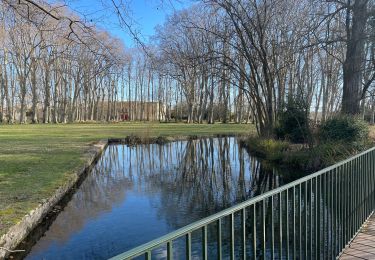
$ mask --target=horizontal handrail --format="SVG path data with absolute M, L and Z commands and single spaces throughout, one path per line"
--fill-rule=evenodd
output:
M 221 219 L 222 218 L 238 212 L 255 204 L 271 197 L 279 194 L 299 185 L 303 184 L 308 181 L 315 179 L 323 174 L 336 169 L 341 166 L 342 166 L 375 150 L 375 146 L 369 149 L 356 155 L 330 166 L 304 177 L 272 190 L 264 193 L 258 196 L 254 197 L 207 217 L 192 223 L 186 226 L 176 230 L 142 245 L 109 259 L 112 260 L 116 260 L 131 259 L 151 251 L 168 243 L 170 243 L 174 240 L 190 233 L 204 227 Z

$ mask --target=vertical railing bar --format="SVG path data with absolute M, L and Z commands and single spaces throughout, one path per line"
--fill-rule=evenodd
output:
M 307 259 L 308 255 L 308 238 L 307 240 L 308 233 L 307 235 L 308 227 L 307 229 L 308 225 L 307 223 L 308 219 L 308 185 L 308 181 L 307 181 L 303 184 L 305 184 L 304 201 L 304 205 L 305 209 L 304 211 L 305 215 L 304 216 L 304 228 L 305 232 L 304 245 L 305 252 L 304 256 L 306 256 L 303 258 Z M 311 204 L 311 201 L 310 202 Z
M 186 259 L 189 260 L 191 259 L 191 233 L 187 233 L 186 236 Z
M 372 180 L 372 167 L 371 154 L 369 151 L 368 156 L 368 163 L 369 167 L 368 172 L 368 205 L 368 215 L 370 215 L 372 211 L 372 195 L 371 197 L 372 191 L 372 186 L 371 188 Z
M 282 192 L 280 192 L 279 195 L 279 227 L 279 259 L 282 259 L 282 254 L 283 256 L 282 250 L 283 252 L 282 247 L 282 229 L 283 225 L 282 224 L 282 211 L 283 213 L 282 206 Z
M 263 199 L 262 204 L 262 255 L 264 260 L 266 259 L 266 201 L 267 200 Z
M 371 202 L 370 203 L 370 209 L 371 211 L 374 207 L 374 200 L 375 202 L 374 193 L 375 186 L 374 179 L 375 181 L 374 175 L 375 169 L 374 164 L 375 166 L 374 153 L 372 150 L 370 153 L 371 170 L 370 173 L 371 178 L 370 183 L 371 190 L 370 197 Z
M 243 248 L 242 252 L 243 258 L 245 260 L 246 258 L 246 208 L 243 208 L 242 211 L 242 242 Z
M 368 174 L 369 182 L 369 188 L 368 192 L 369 196 L 368 213 L 370 214 L 371 213 L 373 209 L 372 202 L 372 177 L 373 165 L 372 160 L 371 153 L 369 153 L 369 159 L 368 157 L 369 163 L 369 170 Z
M 374 208 L 375 197 L 374 196 L 375 182 L 374 184 L 375 178 L 374 179 L 375 167 L 375 163 L 374 152 L 372 151 L 371 150 L 370 155 L 371 169 L 370 173 L 371 179 L 370 184 L 371 182 L 370 188 L 371 186 L 371 192 L 370 196 L 371 200 L 371 205 L 370 209 L 373 210 Z
M 373 200 L 372 191 L 372 179 L 373 165 L 372 156 L 372 152 L 370 152 L 369 155 L 369 166 L 370 164 L 369 173 L 369 213 L 371 213 L 373 209 L 372 198 Z
M 367 189 L 368 188 L 367 192 L 368 198 L 367 211 L 367 215 L 371 215 L 370 214 L 372 210 L 371 205 L 371 176 L 372 166 L 371 157 L 371 153 L 366 154 L 368 155 L 367 160 L 368 160 L 368 164 L 367 179 L 368 185 Z
M 359 168 L 360 176 L 359 183 L 359 187 L 358 187 L 360 192 L 359 195 L 359 215 L 357 227 L 356 231 L 358 230 L 363 222 L 363 193 L 364 189 L 363 180 L 363 175 L 364 171 L 363 170 L 363 160 L 362 155 L 359 159 Z
M 313 194 L 314 190 L 313 187 L 314 179 L 310 179 L 310 226 L 309 230 L 310 240 L 310 259 L 313 259 L 313 233 L 314 229 L 313 228 L 314 224 L 313 205 Z M 315 200 L 315 194 L 314 196 L 314 202 Z
M 370 152 L 370 168 L 371 166 L 370 175 L 370 210 L 371 212 L 374 208 L 374 173 L 374 163 L 373 152 Z
M 342 239 L 340 247 L 342 248 L 345 246 L 345 242 L 347 239 L 349 232 L 351 228 L 351 221 L 350 216 L 348 213 L 348 206 L 350 206 L 351 200 L 354 197 L 347 194 L 350 192 L 351 188 L 350 177 L 350 173 L 352 170 L 352 161 L 349 161 L 346 168 L 344 174 L 344 179 L 341 181 L 345 183 L 342 185 L 340 193 L 343 200 L 342 203 L 342 215 L 341 222 L 343 233 Z
M 233 260 L 235 259 L 235 255 L 234 238 L 234 213 L 233 213 L 229 215 L 230 217 L 230 259 Z
M 367 215 L 367 194 L 368 182 L 366 182 L 368 167 L 367 154 L 363 155 L 363 175 L 362 182 L 365 188 L 363 192 L 363 210 L 362 225 L 365 220 L 366 220 L 368 216 Z
M 331 170 L 327 176 L 327 206 L 327 229 L 326 227 L 327 233 L 327 258 L 331 259 L 332 258 L 331 255 L 332 249 L 331 245 L 332 239 L 332 228 L 331 224 L 332 214 L 332 206 L 331 202 L 332 192 L 331 187 L 332 181 L 332 177 L 334 170 Z
M 328 227 L 328 210 L 329 204 L 328 183 L 329 176 L 331 173 L 331 171 L 327 171 L 323 176 L 324 183 L 323 194 L 324 198 L 323 203 L 323 258 L 328 258 L 328 231 L 327 233 Z
M 363 218 L 362 216 L 363 223 L 364 221 L 367 217 L 367 192 L 368 182 L 366 182 L 367 175 L 368 163 L 367 158 L 367 154 L 363 155 L 363 177 L 362 182 L 364 186 L 363 197 Z
M 326 253 L 327 258 L 329 258 L 331 254 L 330 251 L 331 247 L 330 246 L 330 237 L 332 233 L 330 231 L 331 226 L 331 222 L 330 218 L 333 216 L 330 213 L 332 209 L 331 202 L 331 177 L 333 173 L 333 170 L 332 170 L 327 173 L 326 182 L 327 180 L 326 187 L 326 202 L 327 206 L 326 207 L 326 223 L 325 236 L 327 240 L 326 245 L 327 248 Z
M 356 157 L 355 160 L 355 170 L 356 176 L 354 176 L 351 178 L 355 180 L 355 188 L 354 192 L 355 200 L 352 208 L 355 218 L 353 227 L 349 240 L 352 236 L 353 233 L 354 235 L 357 226 L 358 220 L 358 211 L 356 210 L 358 206 L 358 185 L 359 187 L 358 180 L 358 163 Z
M 346 168 L 343 181 L 344 181 L 344 184 L 340 193 L 343 199 L 343 203 L 342 201 L 343 207 L 342 224 L 343 236 L 340 247 L 344 248 L 345 245 L 348 237 L 349 236 L 349 232 L 351 232 L 351 216 L 347 213 L 349 213 L 348 209 L 351 204 L 351 203 L 353 196 L 350 195 L 351 187 L 353 183 L 351 183 L 351 177 L 350 172 L 352 172 L 352 161 L 349 161 Z
M 202 255 L 203 259 L 207 260 L 208 256 L 207 255 L 207 227 L 205 224 L 202 228 Z
M 354 181 L 352 181 L 351 176 L 352 178 L 351 174 L 353 171 L 353 161 L 350 161 L 350 168 L 347 170 L 346 175 L 347 175 L 344 181 L 345 181 L 345 187 L 346 187 L 343 193 L 345 197 L 345 212 L 343 218 L 346 225 L 343 227 L 346 231 L 345 236 L 343 242 L 341 246 L 342 248 L 345 247 L 346 243 L 349 239 L 350 233 L 352 232 L 353 220 L 354 219 L 352 214 L 350 214 L 350 208 L 351 210 L 353 204 L 354 194 L 352 194 L 353 190 Z
M 273 199 L 274 201 L 274 196 L 270 196 L 270 200 L 271 204 L 270 209 L 271 207 L 271 218 L 270 216 L 271 220 L 271 259 L 274 259 L 274 213 L 273 215 L 274 204 Z
M 365 191 L 365 196 L 364 201 L 365 199 L 365 219 L 367 219 L 368 215 L 368 197 L 369 187 L 368 185 L 369 181 L 368 177 L 369 167 L 368 154 L 366 154 L 365 157 L 365 163 L 364 170 L 365 168 L 364 177 L 364 184 L 366 188 Z
M 348 239 L 349 240 L 355 232 L 356 227 L 357 223 L 357 212 L 356 207 L 358 204 L 358 178 L 357 161 L 358 160 L 354 159 L 354 170 L 352 173 L 352 180 L 354 180 L 354 185 L 355 183 L 354 189 L 352 194 L 354 195 L 354 201 L 351 208 L 352 214 L 354 214 L 354 223 L 353 221 L 352 232 L 348 235 L 350 235 Z M 354 174 L 355 172 L 356 176 Z
M 339 199 L 338 210 L 340 216 L 339 217 L 339 235 L 338 250 L 341 250 L 343 243 L 345 235 L 343 226 L 345 223 L 344 217 L 345 207 L 345 197 L 343 196 L 345 191 L 343 189 L 343 184 L 342 184 L 346 177 L 346 173 L 348 172 L 349 166 L 350 165 L 348 162 L 346 165 L 345 163 L 345 168 L 341 175 L 338 179 L 339 183 L 338 184 L 338 195 Z
M 364 184 L 365 170 L 364 164 L 365 162 L 365 158 L 363 155 L 361 161 L 361 173 L 362 171 L 361 178 L 361 184 L 360 186 L 362 191 L 361 194 L 362 194 L 361 197 L 361 222 L 360 220 L 361 226 L 364 221 L 365 217 L 365 208 L 364 199 L 366 187 L 365 182 Z
M 222 259 L 222 223 L 221 223 L 222 221 L 220 217 L 217 221 L 217 245 L 218 243 L 217 248 L 217 255 L 219 260 Z
M 172 260 L 173 258 L 173 241 L 169 241 L 168 243 L 167 241 L 167 258 L 168 260 Z
M 349 173 L 348 171 L 349 179 L 349 183 L 347 184 L 349 187 L 348 191 L 349 190 L 350 191 L 347 195 L 352 197 L 350 200 L 348 199 L 350 202 L 350 203 L 347 208 L 347 215 L 351 220 L 350 229 L 348 229 L 348 233 L 346 239 L 346 240 L 343 246 L 345 246 L 346 242 L 349 241 L 350 238 L 352 233 L 353 233 L 355 222 L 355 216 L 352 212 L 352 209 L 354 209 L 355 203 L 355 194 L 351 193 L 355 191 L 355 189 L 356 185 L 355 180 L 352 175 L 354 171 L 355 167 L 355 161 L 353 160 L 351 165 L 351 169 Z
M 334 252 L 334 258 L 338 253 L 338 248 L 337 244 L 339 243 L 340 239 L 340 235 L 337 223 L 338 223 L 339 217 L 338 211 L 339 212 L 340 212 L 339 207 L 340 203 L 338 195 L 339 194 L 339 190 L 338 188 L 339 186 L 337 182 L 338 182 L 338 178 L 339 174 L 342 170 L 342 168 L 344 167 L 340 166 L 340 171 L 335 171 L 334 180 L 335 178 L 334 185 L 334 192 L 332 197 L 333 198 L 335 216 L 334 223 L 334 227 L 333 227 L 335 234 L 335 239 L 333 240 L 334 246 L 333 244 Z
M 335 169 L 334 173 L 332 176 L 331 190 L 332 194 L 331 198 L 332 212 L 332 219 L 331 228 L 332 226 L 331 247 L 332 251 L 331 258 L 333 259 L 336 255 L 336 241 L 338 237 L 337 238 L 336 227 L 336 221 L 337 217 L 336 210 L 336 205 L 337 207 L 334 197 L 335 197 L 337 192 L 335 184 L 336 184 L 337 174 L 338 170 L 342 167 L 340 165 L 338 169 Z
M 257 241 L 256 230 L 257 232 L 256 225 L 256 202 L 253 206 L 253 258 L 256 259 L 257 257 L 257 253 L 256 255 L 257 249 Z
M 321 204 L 322 210 L 322 230 L 321 237 L 322 239 L 320 240 L 322 244 L 322 251 L 323 259 L 327 258 L 326 257 L 325 253 L 326 249 L 326 239 L 325 235 L 326 227 L 326 218 L 325 220 L 326 214 L 326 196 L 327 194 L 326 189 L 327 177 L 327 173 L 323 173 L 320 177 L 324 180 L 321 181 L 322 189 L 320 193 L 322 202 Z
M 286 221 L 285 220 L 286 228 L 286 259 L 289 259 L 289 243 L 290 245 L 289 236 L 289 189 L 286 189 Z
M 295 206 L 296 202 L 295 199 L 296 195 L 295 186 L 293 186 L 292 191 L 292 217 L 293 225 L 292 223 L 293 232 L 292 230 L 293 242 L 293 259 L 296 259 L 296 211 Z
M 335 252 L 334 244 L 335 234 L 334 224 L 335 220 L 334 218 L 336 217 L 335 214 L 334 196 L 334 183 L 335 175 L 338 169 L 337 167 L 336 169 L 334 169 L 331 175 L 330 190 L 330 206 L 331 204 L 330 210 L 331 214 L 330 215 L 330 235 L 331 233 L 330 240 L 330 247 L 331 249 L 330 254 L 330 258 L 333 259 L 334 259 L 336 253 Z
M 321 256 L 320 251 L 320 247 L 321 245 L 320 240 L 321 242 L 320 231 L 321 228 L 320 221 L 321 223 L 320 219 L 321 207 L 320 209 L 321 203 L 321 195 L 320 197 L 321 191 L 321 177 L 319 176 L 317 176 L 317 188 L 318 190 L 316 196 L 317 194 L 316 208 L 317 206 L 317 226 L 316 224 L 317 233 L 316 246 L 317 250 L 316 255 L 316 259 L 320 259 Z
M 152 254 L 151 256 L 151 251 L 147 251 L 145 254 L 145 260 L 151 260 L 151 258 Z
M 366 155 L 363 155 L 362 170 L 363 174 L 362 179 L 362 184 L 364 188 L 362 194 L 363 194 L 362 197 L 362 218 L 361 225 L 362 225 L 366 218 L 367 210 L 366 201 L 367 185 L 365 181 L 366 175 L 366 170 L 367 162 Z
M 318 183 L 318 177 L 316 177 L 315 180 L 315 186 L 314 203 L 314 208 L 315 214 L 314 212 L 315 218 L 315 226 L 314 224 L 315 232 L 315 244 L 314 242 L 315 248 L 315 253 L 314 255 L 315 259 L 319 259 L 318 256 L 318 245 L 319 241 L 318 236 L 318 229 L 319 225 L 318 220 Z
M 355 230 L 352 235 L 356 233 L 356 232 L 359 228 L 359 224 L 361 220 L 361 196 L 362 192 L 361 181 L 361 168 L 360 159 L 362 158 L 357 158 L 357 193 L 358 191 L 356 207 L 357 207 L 356 214 L 357 212 L 357 219 L 356 226 Z
M 343 210 L 342 212 L 343 204 L 343 198 L 342 193 L 343 195 L 342 186 L 342 181 L 345 175 L 346 170 L 347 168 L 347 164 L 345 164 L 344 170 L 341 172 L 337 179 L 337 185 L 336 183 L 337 189 L 337 196 L 336 194 L 337 200 L 337 216 L 338 214 L 337 220 L 338 226 L 337 224 L 338 234 L 337 247 L 339 251 L 342 247 L 341 247 L 343 239 L 343 220 L 342 216 Z
M 352 217 L 350 214 L 349 215 L 352 202 L 354 195 L 349 194 L 352 190 L 353 183 L 351 181 L 351 174 L 353 167 L 353 163 L 351 160 L 350 164 L 350 168 L 348 168 L 346 174 L 345 172 L 345 177 L 344 181 L 343 190 L 342 192 L 344 197 L 344 202 L 343 223 L 344 223 L 343 230 L 346 230 L 345 234 L 344 239 L 341 246 L 342 248 L 345 247 L 346 243 L 348 240 L 349 235 L 351 231 L 352 225 Z
M 357 179 L 358 183 L 357 187 L 358 195 L 358 199 L 356 204 L 357 210 L 356 209 L 357 215 L 357 221 L 355 231 L 353 234 L 357 231 L 359 227 L 359 223 L 361 222 L 361 214 L 362 216 L 361 207 L 361 200 L 363 187 L 361 186 L 362 184 L 361 177 L 362 179 L 361 162 L 361 158 L 358 158 L 357 169 Z
M 367 216 L 366 196 L 367 190 L 367 185 L 365 179 L 366 181 L 367 169 L 366 171 L 367 163 L 367 159 L 366 155 L 363 155 L 362 172 L 363 172 L 362 183 L 362 184 L 364 187 L 362 198 L 362 203 L 363 207 L 362 212 L 362 218 L 361 227 L 363 223 L 366 220 Z
M 338 182 L 337 187 L 337 195 L 336 195 L 338 199 L 337 206 L 338 217 L 337 226 L 339 232 L 338 235 L 338 240 L 337 245 L 338 251 L 340 251 L 342 247 L 342 241 L 344 240 L 343 237 L 345 236 L 343 228 L 344 223 L 343 214 L 344 210 L 343 209 L 345 206 L 343 194 L 344 194 L 343 187 L 342 183 L 345 178 L 346 173 L 350 163 L 346 163 L 342 171 L 338 176 L 337 181 Z
M 302 226 L 301 221 L 302 223 L 302 185 L 300 182 L 299 187 L 299 204 L 298 208 L 299 212 L 299 259 L 302 259 L 302 229 L 301 231 Z

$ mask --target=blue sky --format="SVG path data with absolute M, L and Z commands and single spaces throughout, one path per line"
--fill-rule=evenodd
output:
M 178 10 L 191 4 L 191 1 L 187 0 L 183 1 L 165 0 L 123 0 L 128 4 L 129 10 L 129 15 L 133 20 L 133 27 L 143 36 L 143 40 L 147 41 L 148 37 L 153 35 L 155 26 L 164 22 L 167 15 L 172 13 L 174 10 Z M 123 41 L 127 47 L 133 47 L 134 45 L 132 38 L 129 34 L 119 27 L 118 19 L 112 8 L 111 4 L 109 0 L 67 0 L 66 2 L 68 6 L 77 12 L 85 15 L 86 19 L 92 20 L 98 26 L 105 29 L 115 36 L 123 40 Z

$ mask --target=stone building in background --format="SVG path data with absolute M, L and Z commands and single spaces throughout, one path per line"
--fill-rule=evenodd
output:
M 166 117 L 166 107 L 163 103 L 159 102 L 151 102 L 129 101 L 124 101 L 122 102 L 117 102 L 116 106 L 116 110 L 118 111 L 119 116 L 119 120 L 126 121 L 164 121 Z

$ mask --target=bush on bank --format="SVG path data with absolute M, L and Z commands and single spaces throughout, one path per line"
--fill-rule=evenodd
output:
M 283 152 L 287 150 L 290 144 L 288 143 L 289 142 L 272 139 L 267 139 L 252 137 L 248 137 L 247 139 L 241 140 L 241 145 L 247 149 L 250 153 L 254 155 L 267 160 L 271 162 L 276 162 L 280 161 L 283 157 Z
M 337 116 L 327 120 L 320 125 L 318 132 L 319 143 L 331 143 L 342 142 L 354 147 L 354 148 L 361 149 L 367 146 L 369 142 L 368 137 L 369 133 L 369 129 L 368 125 L 365 121 L 361 119 L 356 117 L 346 116 Z
M 287 140 L 293 143 L 304 143 L 308 142 L 311 138 L 311 134 L 308 116 L 308 111 L 305 104 L 302 100 L 292 99 L 286 104 L 282 111 L 279 112 L 278 121 L 277 125 L 274 130 L 277 139 Z
M 268 161 L 284 168 L 295 169 L 301 170 L 310 173 L 326 167 L 351 156 L 370 147 L 371 144 L 368 137 L 369 131 L 367 123 L 360 119 L 354 117 L 344 116 L 330 118 L 319 126 L 315 138 L 314 145 L 310 146 L 306 144 L 295 144 L 285 141 L 270 139 L 264 139 L 251 137 L 243 141 L 242 144 L 249 152 Z

